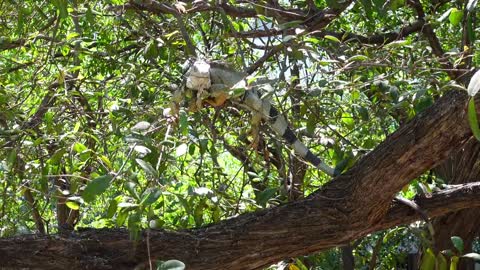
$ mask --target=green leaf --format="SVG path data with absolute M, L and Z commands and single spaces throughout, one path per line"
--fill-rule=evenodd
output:
M 161 261 L 157 262 L 157 270 L 184 270 L 186 266 L 185 265 L 183 262 L 176 260 L 170 260 L 163 262 Z
M 158 51 L 156 42 L 155 41 L 151 41 L 149 42 L 148 42 L 144 49 L 144 57 L 147 59 L 151 59 L 151 60 L 155 59 L 158 55 L 159 51 Z
M 347 62 L 359 61 L 362 62 L 360 61 L 365 61 L 369 59 L 367 56 L 363 55 L 355 55 L 353 56 L 348 59 L 347 58 Z
M 449 19 L 450 23 L 455 26 L 460 25 L 458 24 L 462 21 L 463 15 L 463 11 L 456 8 L 452 8 L 450 12 Z
M 457 256 L 453 256 L 452 258 L 451 256 L 450 265 L 450 270 L 457 270 L 458 263 L 459 261 L 459 257 Z
M 394 41 L 389 43 L 384 46 L 384 48 L 396 48 L 401 47 L 412 44 L 410 40 L 397 40 L 399 41 Z
M 71 208 L 69 209 L 77 210 L 81 207 L 80 206 L 77 202 L 71 201 L 67 201 L 66 203 L 67 207 Z
M 112 165 L 110 160 L 108 159 L 109 158 L 103 155 L 99 155 L 98 158 L 99 159 L 101 160 L 108 169 L 112 169 Z
M 128 181 L 130 182 L 125 183 L 124 187 L 125 187 L 131 196 L 137 199 L 138 200 L 140 200 L 140 198 L 135 188 L 136 184 L 134 182 Z
M 265 207 L 267 203 L 276 193 L 278 189 L 279 188 L 267 188 L 258 194 L 256 198 L 257 203 L 262 206 Z
M 337 37 L 330 35 L 325 35 L 324 38 L 332 41 L 340 43 L 341 42 Z
M 448 270 L 448 262 L 444 255 L 442 253 L 438 253 L 436 260 L 437 266 L 436 270 Z
M 161 196 L 162 192 L 159 188 L 153 188 L 149 190 L 148 191 L 144 196 L 141 202 L 141 205 L 147 206 L 152 204 L 157 201 L 160 196 Z
M 87 202 L 92 202 L 95 198 L 96 196 L 101 194 L 102 193 L 110 186 L 110 182 L 113 178 L 112 175 L 104 175 L 99 177 L 98 177 L 88 183 L 82 194 L 83 199 Z
M 401 7 L 405 6 L 405 0 L 394 0 L 390 1 L 390 9 L 395 10 L 396 10 Z
M 299 268 L 301 270 L 308 270 L 307 266 L 304 265 L 302 261 L 298 258 L 295 259 L 295 263 Z
M 434 270 L 435 266 L 435 262 L 436 258 L 432 250 L 433 249 L 428 248 L 424 253 L 422 257 L 420 268 L 420 270 Z
M 200 139 L 199 142 L 200 150 L 200 154 L 202 155 L 206 154 L 205 153 L 208 149 L 208 140 L 206 139 Z
M 463 253 L 464 249 L 464 243 L 462 239 L 463 238 L 461 238 L 457 236 L 453 236 L 452 235 L 451 240 L 454 246 L 459 252 L 459 253 Z
M 71 32 L 67 34 L 66 39 L 68 41 L 76 37 L 80 36 L 80 34 L 76 32 Z
M 346 124 L 347 127 L 352 128 L 354 127 L 355 123 L 352 115 L 346 112 L 342 113 L 342 119 L 341 119 L 344 124 Z
M 120 227 L 121 226 L 123 225 L 128 215 L 128 211 L 122 210 L 122 212 L 121 210 L 117 216 L 116 221 L 116 225 Z
M 202 203 L 197 204 L 194 209 L 193 215 L 195 222 L 196 225 L 198 226 L 202 225 L 204 220 L 203 217 L 205 205 L 202 201 Z
M 479 141 L 480 141 L 480 128 L 478 123 L 477 114 L 475 106 L 475 102 L 473 97 L 471 97 L 468 104 L 468 121 L 473 134 L 475 138 Z
M 66 0 L 53 0 L 52 2 L 59 11 L 59 14 L 60 18 L 64 18 L 68 17 L 68 1 Z
M 188 118 L 186 112 L 183 110 L 182 109 L 179 113 L 179 128 L 182 134 L 182 135 L 186 136 L 188 133 Z
M 468 94 L 472 97 L 476 95 L 480 89 L 480 70 L 477 70 L 470 80 L 467 89 Z
M 109 204 L 106 215 L 106 218 L 112 218 L 116 212 L 118 208 L 118 201 L 116 199 L 112 199 Z
M 158 176 L 158 174 L 156 170 L 155 170 L 151 164 L 141 159 L 135 159 L 135 160 L 145 172 L 151 176 L 156 177 Z
M 65 149 L 66 148 L 60 148 L 53 154 L 47 162 L 48 164 L 53 165 L 57 165 L 63 159 L 63 155 L 67 152 Z M 15 153 L 13 150 L 12 153 Z
M 122 202 L 118 204 L 118 207 L 122 209 L 122 211 L 128 211 L 126 212 L 131 211 L 137 209 L 139 205 L 134 203 L 126 202 Z
M 87 147 L 83 144 L 79 142 L 76 142 L 73 146 L 73 150 L 78 153 L 80 154 L 81 153 L 85 151 L 86 149 L 87 151 Z

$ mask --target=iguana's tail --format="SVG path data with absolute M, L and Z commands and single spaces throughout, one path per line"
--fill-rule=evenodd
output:
M 292 146 L 297 155 L 309 162 L 322 171 L 331 176 L 335 176 L 341 173 L 329 166 L 313 153 L 300 141 L 289 127 L 287 121 L 269 101 L 261 99 L 255 90 L 247 90 L 243 98 L 243 103 L 256 113 L 260 113 L 263 119 L 269 122 L 272 129 L 279 135 L 286 140 L 286 142 Z

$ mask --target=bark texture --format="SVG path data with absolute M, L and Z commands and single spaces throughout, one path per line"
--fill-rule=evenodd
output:
M 464 253 L 472 252 L 472 245 L 474 240 L 478 235 L 478 230 L 480 223 L 480 208 L 471 208 L 453 212 L 437 218 L 432 221 L 435 233 L 435 241 L 434 246 L 437 251 L 450 249 L 455 251 L 451 238 L 453 236 L 458 236 L 462 238 L 465 248 Z M 450 157 L 447 161 L 443 163 L 434 170 L 437 175 L 449 184 L 461 184 L 478 181 L 480 174 L 480 144 L 476 139 L 472 138 L 465 145 L 462 149 Z M 473 260 L 462 258 L 458 269 L 473 269 Z

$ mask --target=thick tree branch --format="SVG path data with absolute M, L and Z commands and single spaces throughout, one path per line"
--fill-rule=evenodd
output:
M 142 240 L 138 242 L 128 240 L 129 231 L 112 229 L 96 230 L 90 229 L 80 231 L 68 236 L 25 236 L 0 240 L 0 255 L 10 260 L 0 260 L 0 267 L 17 267 L 50 269 L 132 269 L 137 265 L 148 262 L 146 237 L 149 236 L 152 259 L 179 259 L 186 263 L 188 269 L 257 269 L 286 257 L 302 255 L 340 245 L 375 231 L 413 222 L 419 218 L 413 210 L 403 204 L 393 204 L 385 217 L 375 227 L 361 226 L 363 220 L 337 224 L 336 230 L 332 227 L 325 231 L 323 225 L 334 221 L 327 215 L 322 216 L 328 220 L 317 219 L 321 211 L 315 208 L 316 204 L 315 200 L 303 200 L 286 206 L 246 215 L 209 227 L 194 230 L 174 232 L 166 231 L 152 231 L 143 234 Z M 434 194 L 431 198 L 422 198 L 415 201 L 432 217 L 466 208 L 480 206 L 480 182 L 457 186 Z M 299 209 L 306 214 L 298 220 L 289 212 L 294 208 Z M 271 211 L 279 218 L 278 223 L 264 223 L 272 217 Z M 252 231 L 251 227 L 261 225 L 262 226 Z M 30 260 L 24 260 L 27 255 Z M 324 210 L 329 211 L 327 206 Z
M 315 36 L 323 38 L 325 35 L 329 35 L 337 37 L 340 40 L 347 42 L 358 42 L 364 44 L 371 44 L 382 45 L 390 43 L 396 40 L 402 39 L 408 36 L 413 33 L 420 32 L 426 21 L 418 20 L 414 22 L 403 27 L 398 31 L 385 33 L 381 33 L 375 34 L 368 36 L 351 33 L 340 32 L 326 31 L 322 31 L 314 33 Z

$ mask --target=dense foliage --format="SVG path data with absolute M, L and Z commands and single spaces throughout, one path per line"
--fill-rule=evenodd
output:
M 222 107 L 206 106 L 200 110 L 191 109 L 188 99 L 178 112 L 172 109 L 173 92 L 184 84 L 185 62 L 192 57 L 224 61 L 238 70 L 246 70 L 255 78 L 268 78 L 273 90 L 264 94 L 286 117 L 300 139 L 329 164 L 345 171 L 399 127 L 423 111 L 444 93 L 465 84 L 470 67 L 479 61 L 475 38 L 476 1 L 375 1 L 229 1 L 219 4 L 198 1 L 194 3 L 114 0 L 106 1 L 54 0 L 50 1 L 0 1 L 0 193 L 0 237 L 29 233 L 49 234 L 80 227 L 109 228 L 127 226 L 134 240 L 143 228 L 179 229 L 197 227 L 305 197 L 329 181 L 329 177 L 299 159 L 265 122 L 255 129 L 249 112 L 228 102 Z M 352 244 L 357 268 L 366 269 L 406 266 L 408 253 L 431 247 L 429 231 L 422 231 L 422 222 L 368 236 Z M 298 267 L 340 268 L 342 250 L 336 249 L 292 261 Z M 411 197 L 418 192 L 427 193 L 445 180 L 427 171 L 404 188 L 403 196 Z

